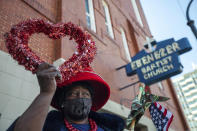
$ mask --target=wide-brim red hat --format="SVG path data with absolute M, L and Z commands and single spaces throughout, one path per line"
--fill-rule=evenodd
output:
M 63 82 L 62 83 L 57 85 L 58 86 L 57 88 L 54 96 L 51 103 L 52 106 L 59 110 L 61 109 L 61 105 L 59 101 L 59 97 L 63 92 L 64 91 L 63 88 L 67 88 L 65 86 L 69 85 L 75 82 L 84 81 L 88 82 L 93 89 L 94 93 L 93 91 L 92 107 L 91 109 L 92 111 L 96 111 L 98 110 L 104 106 L 108 100 L 110 96 L 110 88 L 108 84 L 98 75 L 91 70 L 88 71 L 80 72 L 76 74 L 76 75 L 72 77 L 68 80 Z

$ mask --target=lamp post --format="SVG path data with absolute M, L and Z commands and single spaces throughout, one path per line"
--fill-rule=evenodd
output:
M 186 12 L 187 22 L 187 24 L 191 29 L 197 40 L 197 30 L 194 24 L 194 20 L 191 20 L 189 16 L 189 10 L 191 5 L 193 1 L 194 0 L 191 0 L 188 5 Z

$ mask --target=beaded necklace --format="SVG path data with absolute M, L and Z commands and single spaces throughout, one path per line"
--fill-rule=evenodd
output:
M 96 131 L 97 130 L 97 126 L 95 121 L 89 118 L 88 120 L 90 125 L 90 130 L 88 131 Z M 79 131 L 79 130 L 75 128 L 65 119 L 64 120 L 65 125 L 68 130 L 69 131 Z

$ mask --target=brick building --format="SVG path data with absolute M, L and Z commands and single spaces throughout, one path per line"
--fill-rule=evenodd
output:
M 94 70 L 103 77 L 111 87 L 111 94 L 109 102 L 103 107 L 102 111 L 110 112 L 119 115 L 124 118 L 128 117 L 130 104 L 132 104 L 127 101 L 131 101 L 138 92 L 138 84 L 121 91 L 118 89 L 124 86 L 138 81 L 137 75 L 127 77 L 124 69 L 118 70 L 115 69 L 131 61 L 130 57 L 134 56 L 139 51 L 144 48 L 144 44 L 148 38 L 152 37 L 141 6 L 139 0 L 55 0 L 1 0 L 0 3 L 0 84 L 1 82 L 0 91 L 0 130 L 5 130 L 29 105 L 39 92 L 36 76 L 27 71 L 9 56 L 6 49 L 3 34 L 9 31 L 12 25 L 16 24 L 21 21 L 31 18 L 39 18 L 50 21 L 54 23 L 71 21 L 75 24 L 80 25 L 83 29 L 88 31 L 92 36 L 96 43 L 98 50 L 97 54 L 93 63 L 91 64 Z M 57 64 L 69 58 L 75 50 L 76 45 L 73 41 L 69 41 L 67 37 L 55 41 L 42 34 L 34 34 L 29 41 L 29 45 L 41 58 L 50 63 Z M 170 80 L 166 80 L 151 86 L 151 92 L 156 94 L 170 97 L 170 100 L 162 104 L 174 114 L 174 119 L 170 127 L 170 130 L 184 131 L 189 130 L 176 96 L 176 95 Z M 136 128 L 139 130 L 147 130 L 152 131 L 156 130 L 147 111 L 144 117 L 140 121 Z

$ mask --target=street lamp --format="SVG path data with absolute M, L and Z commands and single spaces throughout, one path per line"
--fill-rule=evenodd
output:
M 188 5 L 186 12 L 187 22 L 187 24 L 191 29 L 197 40 L 197 30 L 194 24 L 194 20 L 191 20 L 189 16 L 189 9 L 193 1 L 194 0 L 191 0 Z

